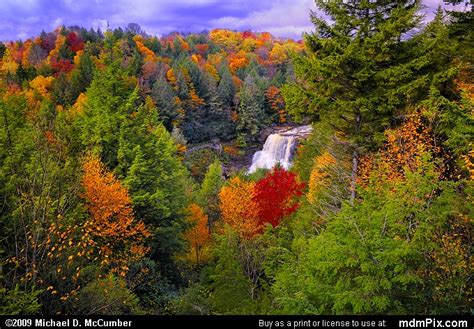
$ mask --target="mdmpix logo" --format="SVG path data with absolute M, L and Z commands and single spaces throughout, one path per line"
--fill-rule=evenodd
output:
M 468 328 L 468 320 L 439 320 L 435 318 L 427 318 L 425 319 L 399 320 L 399 327 L 402 328 Z

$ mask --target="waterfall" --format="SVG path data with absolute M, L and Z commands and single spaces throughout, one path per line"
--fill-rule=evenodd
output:
M 306 137 L 311 131 L 311 126 L 300 126 L 287 131 L 279 133 L 275 133 L 268 136 L 262 150 L 255 153 L 252 160 L 252 163 L 249 169 L 249 173 L 253 173 L 259 168 L 272 169 L 278 162 L 283 168 L 288 169 L 291 165 L 291 161 L 296 144 L 297 138 Z

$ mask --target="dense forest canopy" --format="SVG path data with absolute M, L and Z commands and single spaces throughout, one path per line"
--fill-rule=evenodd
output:
M 266 32 L 242 32 L 220 29 L 199 33 L 174 33 L 159 38 L 148 35 L 136 24 L 104 32 L 64 26 L 31 39 L 0 44 L 0 223 L 3 234 L 0 246 L 0 314 L 421 314 L 472 313 L 474 308 L 473 257 L 474 230 L 472 192 L 474 174 L 473 127 L 473 11 L 451 13 L 439 10 L 431 23 L 423 22 L 419 1 L 315 1 L 323 15 L 311 14 L 315 29 L 300 41 L 279 39 Z M 262 131 L 274 125 L 292 125 L 302 123 L 313 125 L 311 136 L 299 142 L 291 169 L 258 170 L 251 174 L 234 166 L 262 144 Z
M 8 88 L 32 89 L 29 94 L 36 92 L 50 100 L 54 106 L 65 108 L 81 106 L 92 91 L 86 92 L 88 88 L 94 89 L 94 75 L 110 67 L 116 68 L 112 74 L 126 76 L 129 86 L 123 85 L 128 93 L 137 86 L 138 101 L 144 103 L 147 96 L 158 109 L 160 119 L 169 131 L 179 130 L 190 143 L 218 138 L 227 140 L 240 136 L 247 138 L 255 135 L 262 125 L 285 120 L 284 113 L 278 114 L 279 89 L 291 72 L 289 57 L 291 53 L 303 51 L 303 44 L 289 39 L 279 40 L 268 33 L 238 32 L 227 30 L 214 30 L 208 33 L 182 35 L 177 33 L 158 38 L 149 36 L 135 24 L 130 24 L 124 31 L 120 28 L 104 32 L 75 27 L 61 27 L 50 33 L 43 32 L 39 37 L 22 41 L 5 43 L 2 49 L 2 75 Z M 126 97 L 125 92 L 118 97 Z

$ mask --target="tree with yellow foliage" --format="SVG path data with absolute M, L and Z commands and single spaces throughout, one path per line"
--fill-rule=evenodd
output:
M 316 202 L 318 196 L 323 189 L 327 187 L 328 183 L 328 179 L 330 178 L 330 173 L 328 169 L 332 166 L 336 164 L 336 159 L 327 150 L 324 153 L 314 158 L 314 163 L 313 168 L 310 175 L 309 185 L 309 189 L 307 195 L 308 201 L 312 204 Z
M 285 49 L 281 44 L 277 43 L 275 43 L 269 55 L 271 61 L 275 64 L 283 64 L 288 58 L 287 53 Z
M 238 233 L 241 238 L 248 239 L 255 235 L 260 230 L 258 216 L 259 211 L 257 202 L 255 200 L 255 183 L 243 181 L 239 177 L 235 177 L 230 180 L 229 184 L 223 187 L 222 188 L 219 194 L 221 215 L 225 223 Z
M 191 253 L 195 255 L 194 260 L 197 266 L 202 259 L 202 255 L 205 247 L 210 239 L 210 233 L 208 227 L 208 216 L 204 212 L 202 208 L 198 205 L 193 203 L 188 208 L 189 213 L 188 222 L 193 226 L 185 233 L 185 237 L 189 244 L 190 245 Z

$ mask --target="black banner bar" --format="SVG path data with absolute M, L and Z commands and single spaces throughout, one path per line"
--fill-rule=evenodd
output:
M 177 328 L 194 329 L 203 328 L 207 329 L 218 328 L 294 329 L 319 328 L 452 328 L 474 328 L 473 316 L 288 316 L 284 315 L 280 316 L 132 316 L 128 315 L 122 316 L 72 316 L 12 316 L 0 315 L 0 329 L 13 328 L 135 328 Z

